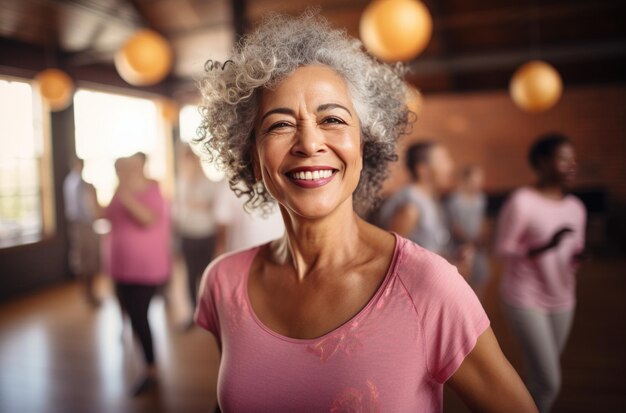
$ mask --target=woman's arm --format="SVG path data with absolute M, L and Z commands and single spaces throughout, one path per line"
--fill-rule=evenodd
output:
M 496 236 L 494 246 L 495 253 L 502 258 L 522 258 L 527 256 L 528 252 L 528 248 L 520 242 L 526 229 L 526 221 L 524 204 L 522 205 L 523 200 L 518 197 L 513 196 L 506 201 L 501 211 L 497 221 Z
M 474 349 L 470 352 L 461 365 L 447 382 L 469 408 L 472 412 L 491 413 L 537 413 L 537 409 L 531 397 L 519 376 L 502 352 L 491 328 L 488 328 L 478 339 Z
M 574 231 L 568 227 L 563 227 L 556 231 L 551 238 L 547 243 L 539 247 L 533 248 L 528 251 L 528 258 L 535 258 L 544 253 L 552 249 L 557 247 L 565 236 L 566 235 L 571 233 Z
M 97 197 L 97 193 L 94 186 L 90 184 L 86 184 L 86 188 L 89 206 L 92 212 L 95 219 L 100 219 L 106 217 L 106 212 L 104 208 L 99 204 Z
M 151 226 L 157 219 L 157 213 L 152 209 L 144 205 L 135 198 L 131 191 L 120 189 L 118 192 L 119 199 L 122 204 L 139 224 L 145 227 Z

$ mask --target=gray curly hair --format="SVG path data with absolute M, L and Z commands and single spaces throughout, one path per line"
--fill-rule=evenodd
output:
M 234 48 L 231 59 L 224 63 L 209 61 L 205 67 L 206 75 L 198 84 L 204 100 L 200 108 L 202 119 L 195 144 L 200 144 L 204 156 L 224 170 L 232 190 L 239 196 L 247 195 L 245 209 L 249 211 L 257 209 L 267 212 L 273 208 L 274 200 L 261 181 L 256 180 L 253 167 L 254 125 L 258 112 L 260 94 L 264 88 L 270 88 L 301 66 L 319 64 L 328 66 L 344 78 L 361 124 L 361 137 L 363 144 L 363 168 L 358 186 L 354 194 L 355 207 L 362 212 L 373 206 L 378 198 L 378 193 L 388 174 L 388 164 L 397 160 L 396 145 L 399 136 L 406 132 L 410 113 L 406 105 L 407 86 L 403 79 L 403 69 L 399 64 L 393 67 L 377 61 L 363 51 L 361 42 L 348 37 L 345 31 L 334 29 L 313 9 L 296 18 L 277 14 L 269 15 L 253 33 L 243 38 Z

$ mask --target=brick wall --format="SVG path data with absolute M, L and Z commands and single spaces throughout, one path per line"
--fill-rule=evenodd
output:
M 552 131 L 564 133 L 573 140 L 578 156 L 579 166 L 578 187 L 606 187 L 613 202 L 626 203 L 626 85 L 567 88 L 561 100 L 553 109 L 541 114 L 528 114 L 515 107 L 506 91 L 502 91 L 447 95 L 426 95 L 424 108 L 417 123 L 413 126 L 413 133 L 402 140 L 404 144 L 426 137 L 445 143 L 449 148 L 458 165 L 477 163 L 484 167 L 487 179 L 486 184 L 488 192 L 503 192 L 532 181 L 533 175 L 526 162 L 526 155 L 529 144 L 540 134 Z M 394 165 L 392 175 L 385 188 L 385 192 L 392 191 L 407 179 L 402 162 Z

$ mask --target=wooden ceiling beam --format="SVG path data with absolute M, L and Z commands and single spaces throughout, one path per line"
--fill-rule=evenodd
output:
M 512 69 L 529 60 L 538 58 L 543 59 L 555 64 L 559 64 L 579 61 L 608 59 L 626 57 L 626 41 L 608 41 L 596 43 L 580 44 L 565 46 L 543 46 L 540 52 L 533 54 L 526 49 L 513 51 L 506 51 L 459 56 L 439 57 L 425 57 L 419 58 L 409 64 L 410 73 L 417 76 L 444 73 L 458 74 L 474 72 L 482 72 L 503 69 Z
M 433 27 L 435 31 L 463 30 L 477 27 L 505 25 L 515 22 L 531 22 L 537 20 L 571 18 L 577 16 L 583 16 L 588 13 L 601 11 L 610 15 L 621 10 L 622 14 L 626 8 L 623 1 L 609 0 L 603 1 L 599 1 L 579 2 L 580 3 L 570 2 L 559 4 L 542 4 L 538 2 L 537 5 L 504 7 L 504 8 L 457 14 L 450 14 L 435 19 Z

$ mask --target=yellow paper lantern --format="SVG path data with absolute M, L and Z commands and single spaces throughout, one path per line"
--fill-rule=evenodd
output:
M 128 83 L 137 86 L 146 86 L 153 85 L 160 82 L 167 76 L 171 69 L 173 60 L 171 47 L 165 38 L 152 30 L 142 29 L 135 33 L 118 52 L 115 57 L 115 66 L 120 76 Z
M 533 113 L 541 112 L 549 109 L 557 103 L 561 96 L 563 87 L 561 77 L 555 68 L 546 62 L 537 60 L 526 63 L 516 70 L 510 82 L 510 94 L 512 99 L 517 106 L 523 110 Z
M 418 115 L 420 114 L 423 108 L 424 103 L 422 94 L 413 86 L 408 86 L 406 96 L 407 105 L 410 111 Z
M 420 0 L 375 0 L 365 9 L 360 21 L 360 33 L 361 39 L 369 52 L 380 59 L 388 62 L 399 61 L 406 61 L 414 58 L 426 48 L 432 36 L 432 18 L 427 8 Z
M 35 79 L 39 86 L 42 97 L 52 111 L 59 111 L 68 107 L 72 100 L 74 88 L 74 84 L 71 78 L 64 71 L 57 69 L 52 68 L 41 71 Z

